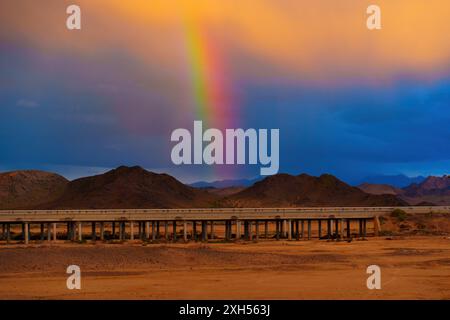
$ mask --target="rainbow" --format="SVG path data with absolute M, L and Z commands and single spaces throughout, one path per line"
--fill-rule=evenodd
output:
M 196 120 L 201 120 L 208 126 L 223 129 L 230 125 L 233 105 L 228 84 L 226 80 L 226 70 L 220 50 L 208 34 L 206 28 L 201 28 L 201 25 L 193 19 L 186 19 L 184 21 L 184 29 L 186 33 L 186 50 L 192 88 L 193 102 L 195 106 L 195 110 Z

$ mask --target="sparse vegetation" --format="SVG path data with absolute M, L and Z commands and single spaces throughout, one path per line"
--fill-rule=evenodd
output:
M 404 210 L 400 209 L 396 209 L 392 211 L 391 216 L 391 217 L 395 218 L 399 221 L 403 221 L 406 220 L 407 216 L 407 214 Z

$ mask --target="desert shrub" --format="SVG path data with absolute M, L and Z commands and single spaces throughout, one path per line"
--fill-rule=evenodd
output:
M 407 216 L 407 214 L 404 210 L 400 209 L 396 209 L 391 212 L 391 217 L 398 219 L 396 220 L 402 221 L 406 220 Z

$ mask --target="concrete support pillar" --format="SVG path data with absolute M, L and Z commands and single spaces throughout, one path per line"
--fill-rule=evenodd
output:
M 159 239 L 160 239 L 160 221 L 157 221 L 156 224 L 156 230 L 157 228 L 156 233 L 156 238 Z
M 340 227 L 339 227 L 340 229 L 339 238 L 343 239 L 344 237 L 344 219 L 340 219 Z
M 346 221 L 347 227 L 347 238 L 350 239 L 351 237 L 351 219 L 347 219 Z
M 331 219 L 327 219 L 327 238 L 330 239 L 332 234 L 331 227 L 332 222 Z
M 6 240 L 9 245 L 11 238 L 11 233 L 10 228 L 11 230 L 11 224 L 8 223 L 6 226 Z
M 374 234 L 375 236 L 379 236 L 379 234 L 381 230 L 381 224 L 378 216 L 375 216 L 373 220 L 374 226 Z
M 236 222 L 236 239 L 239 240 L 240 240 L 241 236 L 241 222 L 242 221 L 238 220 Z
M 197 232 L 196 228 L 197 224 L 196 221 L 193 221 L 192 224 L 192 239 L 195 241 L 197 241 Z
M 201 240 L 204 242 L 208 241 L 207 240 L 207 221 L 202 221 L 201 223 L 202 227 L 201 232 L 202 233 Z
M 288 220 L 288 240 L 292 240 L 292 221 L 290 220 Z
M 145 232 L 145 240 L 149 240 L 150 238 L 150 222 L 148 221 L 145 222 L 145 228 L 144 226 L 145 230 L 144 230 Z
M 226 221 L 225 222 L 225 240 L 228 240 L 226 241 L 230 240 L 229 237 L 230 232 L 229 231 L 230 225 L 228 220 Z
M 299 220 L 297 220 L 299 219 L 295 220 L 295 231 L 296 229 L 295 234 L 296 239 L 298 242 L 300 235 L 299 224 Z
M 320 239 L 322 236 L 322 220 L 318 220 L 318 238 Z
M 301 220 L 301 237 L 303 241 L 304 238 L 304 220 Z
M 5 239 L 6 237 L 6 225 L 4 224 L 2 224 L 2 239 Z
M 28 244 L 29 242 L 29 223 L 24 223 L 24 240 L 25 244 Z
M 92 241 L 96 241 L 97 240 L 96 233 L 96 222 L 92 222 L 91 229 L 92 229 L 91 232 L 91 239 Z
M 214 239 L 214 221 L 211 221 L 210 224 L 210 239 Z
M 363 219 L 359 219 L 359 237 L 362 238 L 363 236 Z
M 43 241 L 44 241 L 45 237 L 45 232 L 44 234 L 45 230 L 44 225 L 42 222 L 40 225 L 40 240 Z
M 187 223 L 185 220 L 183 223 L 183 238 L 184 242 L 187 242 L 188 241 L 187 232 Z
M 252 221 L 248 221 L 248 233 L 249 241 L 252 241 L 253 239 L 253 225 L 252 227 L 253 222 Z
M 308 240 L 312 239 L 311 238 L 311 220 L 308 220 L 307 224 L 308 222 Z
M 176 221 L 173 221 L 173 241 L 176 242 L 177 240 L 177 228 L 176 230 L 177 225 Z
M 100 222 L 100 238 L 103 242 L 104 238 L 104 222 Z
M 363 237 L 365 240 L 367 233 L 367 227 L 366 229 L 367 220 L 365 219 L 363 219 Z
M 283 238 L 287 238 L 287 225 L 286 227 L 287 221 L 283 219 L 282 224 L 282 236 Z
M 266 219 L 264 222 L 264 238 L 267 239 L 268 237 L 268 225 L 269 223 Z
M 130 221 L 130 240 L 133 241 L 134 239 L 134 221 Z
M 257 221 L 259 220 L 255 221 L 255 229 L 256 239 L 254 240 L 259 241 L 259 221 Z
M 165 240 L 168 241 L 169 239 L 169 228 L 168 221 L 164 221 L 165 235 Z
M 156 239 L 156 225 L 155 221 L 152 221 L 152 241 L 155 241 Z
M 78 222 L 78 241 L 80 241 L 81 243 L 82 239 L 82 233 L 83 235 L 82 230 L 82 223 L 80 222 Z
M 57 223 L 53 223 L 53 241 L 55 241 L 56 243 L 57 237 Z
M 336 238 L 339 237 L 339 223 L 338 219 L 336 219 L 334 220 L 335 224 L 335 236 Z
M 119 222 L 119 240 L 122 241 L 124 240 L 124 236 L 125 232 L 124 233 L 125 229 L 124 231 L 125 223 L 123 222 Z
M 115 237 L 115 222 L 112 222 L 112 236 L 111 234 L 113 240 Z
M 48 222 L 46 226 L 47 228 L 47 241 L 51 241 L 51 224 L 49 223 Z
M 247 240 L 249 239 L 249 230 L 248 225 L 249 225 L 248 221 L 244 221 L 244 239 Z
M 281 222 L 280 220 L 277 220 L 275 221 L 276 225 L 276 240 L 279 240 L 280 238 L 280 228 L 281 230 L 280 226 Z

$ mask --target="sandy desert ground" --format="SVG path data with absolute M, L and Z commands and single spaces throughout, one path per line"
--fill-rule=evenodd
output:
M 414 236 L 404 237 L 388 237 L 370 238 L 366 241 L 338 242 L 314 241 L 261 241 L 257 243 L 233 243 L 147 244 L 126 242 L 122 244 L 87 243 L 83 244 L 70 244 L 62 241 L 56 244 L 37 244 L 26 247 L 19 245 L 0 246 L 0 299 L 7 299 L 380 299 L 450 299 L 450 238 L 445 236 Z M 382 290 L 368 290 L 366 284 L 366 267 L 373 264 L 380 265 L 382 273 Z M 81 266 L 82 290 L 68 290 L 66 286 L 66 267 L 73 264 Z

